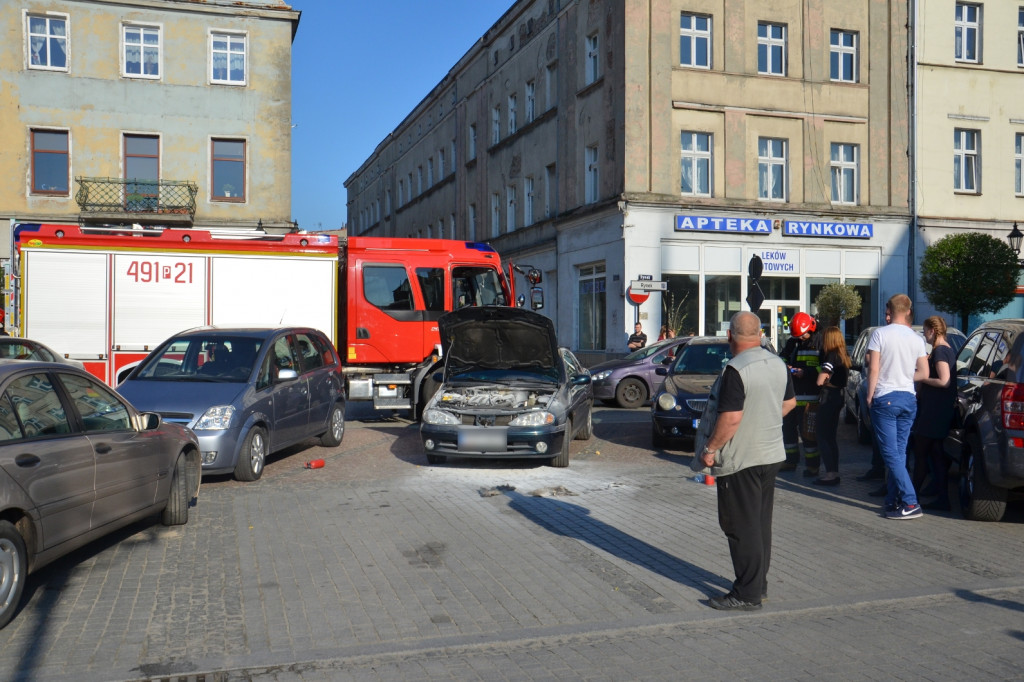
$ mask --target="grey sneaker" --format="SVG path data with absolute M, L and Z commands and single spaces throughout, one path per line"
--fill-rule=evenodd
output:
M 711 607 L 718 610 L 730 610 L 753 611 L 760 610 L 763 604 L 744 601 L 737 598 L 731 592 L 719 597 L 710 598 L 708 602 Z

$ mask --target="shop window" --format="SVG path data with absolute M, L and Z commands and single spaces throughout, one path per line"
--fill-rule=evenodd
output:
M 606 288 L 605 265 L 601 263 L 587 266 L 581 266 L 578 271 L 578 312 L 577 325 L 579 338 L 578 343 L 579 350 L 593 351 L 606 349 Z M 625 346 L 625 335 L 621 346 Z

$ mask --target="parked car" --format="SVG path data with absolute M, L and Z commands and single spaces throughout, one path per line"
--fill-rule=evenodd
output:
M 945 452 L 959 468 L 959 499 L 962 512 L 966 519 L 997 522 L 1003 518 L 1009 496 L 1024 493 L 1024 319 L 1005 319 L 985 322 L 974 331 L 960 350 L 956 360 L 957 404 L 953 427 L 944 444 Z
M 17 611 L 28 574 L 85 544 L 133 522 L 159 513 L 165 525 L 185 524 L 200 484 L 199 444 L 194 434 L 180 425 L 163 421 L 158 415 L 142 413 L 82 369 L 53 363 L 0 360 L 0 628 L 7 624 Z
M 261 477 L 267 455 L 314 436 L 327 448 L 341 444 L 345 427 L 345 392 L 340 362 L 333 344 L 322 332 L 305 327 L 255 328 L 202 327 L 180 333 L 160 344 L 118 387 L 118 391 L 142 409 L 159 413 L 164 419 L 189 426 L 200 439 L 203 474 L 233 473 L 238 480 L 255 481 Z
M 590 368 L 593 381 L 594 398 L 610 405 L 616 405 L 629 409 L 640 407 L 654 395 L 663 380 L 656 372 L 657 368 L 674 360 L 676 352 L 693 337 L 680 337 L 660 341 L 635 351 L 621 358 L 605 361 Z
M 872 432 L 869 412 L 866 401 L 867 379 L 866 353 L 871 334 L 878 326 L 863 329 L 855 342 L 851 355 L 851 365 L 846 388 L 844 389 L 845 415 L 846 423 L 856 423 L 859 442 L 866 444 L 871 442 Z M 947 340 L 955 354 L 962 348 L 967 339 L 963 332 L 955 328 L 947 327 Z M 923 337 L 923 325 L 913 325 L 912 329 Z M 926 351 L 931 353 L 931 345 L 926 343 Z
M 657 373 L 666 377 L 656 393 L 651 406 L 652 430 L 652 441 L 655 448 L 663 448 L 675 440 L 693 441 L 701 415 L 709 397 L 711 388 L 721 371 L 732 357 L 727 338 L 723 336 L 693 337 L 677 354 L 675 360 L 671 365 L 658 368 Z M 775 353 L 767 337 L 762 337 L 762 345 Z
M 469 307 L 445 314 L 439 320 L 444 365 L 439 388 L 424 409 L 420 430 L 429 463 L 442 463 L 450 456 L 478 458 L 543 459 L 557 467 L 568 466 L 570 440 L 591 438 L 593 397 L 591 374 L 568 349 L 558 347 L 551 319 L 526 309 L 502 307 Z
M 28 339 L 16 337 L 2 336 L 0 340 L 0 359 L 27 360 L 50 362 L 54 362 L 84 369 L 83 362 L 65 357 L 42 343 Z

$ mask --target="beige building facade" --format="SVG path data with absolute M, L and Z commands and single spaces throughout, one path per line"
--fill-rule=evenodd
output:
M 746 307 L 749 264 L 756 254 L 765 265 L 760 285 L 767 299 L 759 311 L 766 330 L 778 344 L 788 336 L 788 319 L 799 310 L 811 310 L 818 290 L 832 280 L 854 284 L 866 300 L 862 317 L 846 323 L 848 337 L 877 320 L 881 300 L 908 287 L 910 206 L 906 3 L 894 1 L 754 0 L 519 0 L 483 36 L 347 181 L 350 233 L 488 240 L 505 257 L 542 268 L 549 314 L 563 343 L 591 359 L 622 352 L 637 319 L 653 339 L 666 321 L 680 333 L 723 334 L 731 314 Z

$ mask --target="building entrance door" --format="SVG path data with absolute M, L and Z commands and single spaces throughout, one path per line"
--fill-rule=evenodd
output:
M 799 301 L 765 301 L 757 312 L 760 318 L 764 334 L 769 337 L 777 353 L 790 337 L 790 322 L 795 314 L 801 310 Z

